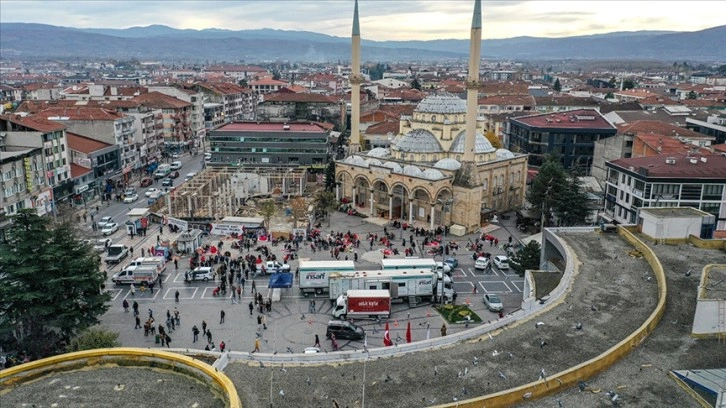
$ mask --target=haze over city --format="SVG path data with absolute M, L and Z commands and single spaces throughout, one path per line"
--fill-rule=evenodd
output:
M 281 0 L 267 1 L 242 0 L 238 1 L 138 1 L 3 1 L 0 5 L 0 23 L 17 22 L 38 23 L 81 28 L 124 28 L 157 24 L 183 29 L 199 29 L 212 28 L 234 30 L 269 28 L 284 30 L 312 31 L 342 37 L 349 36 L 353 4 L 352 0 L 285 1 Z M 509 38 L 521 36 L 560 37 L 640 30 L 695 31 L 724 24 L 721 12 L 703 13 L 720 7 L 719 2 L 693 1 L 683 8 L 683 3 L 671 1 L 589 1 L 585 2 L 563 1 L 487 1 L 482 4 L 484 25 L 483 39 Z M 429 1 L 425 0 L 396 1 L 360 0 L 360 14 L 363 38 L 374 40 L 427 40 L 448 38 L 463 39 L 469 34 L 461 28 L 470 25 L 472 4 L 470 0 Z

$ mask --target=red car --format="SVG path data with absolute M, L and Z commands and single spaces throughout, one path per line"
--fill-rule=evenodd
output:
M 153 179 L 148 177 L 141 179 L 140 187 L 147 187 L 152 185 L 153 183 Z
M 178 171 L 174 171 L 174 172 L 169 173 L 167 177 L 173 179 L 177 178 L 179 177 L 179 173 Z

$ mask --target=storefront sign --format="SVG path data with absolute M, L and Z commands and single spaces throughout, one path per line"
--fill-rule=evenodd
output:
M 78 187 L 75 189 L 75 193 L 78 194 L 82 193 L 88 190 L 89 188 L 89 186 L 88 185 L 84 185 L 80 187 Z
M 30 159 L 30 158 L 24 158 L 23 160 L 24 164 L 25 174 L 26 187 L 28 191 L 31 191 L 33 187 L 33 176 L 32 167 Z

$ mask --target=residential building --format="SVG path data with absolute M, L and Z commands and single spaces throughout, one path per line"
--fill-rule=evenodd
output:
M 164 142 L 164 154 L 168 154 L 172 151 L 190 145 L 193 141 L 194 134 L 192 128 L 191 122 L 192 104 L 190 103 L 157 91 L 153 91 L 148 93 L 140 95 L 134 98 L 136 102 L 151 109 L 161 111 L 161 132 Z
M 219 166 L 266 167 L 304 167 L 321 168 L 326 166 L 328 161 L 328 144 L 329 130 L 315 123 L 249 122 L 232 122 L 210 131 L 209 141 L 212 158 L 209 165 L 215 167 Z
M 557 96 L 535 96 L 535 108 L 538 112 L 549 113 L 577 110 L 590 109 L 597 111 L 599 111 L 599 103 L 592 98 L 588 97 L 578 97 L 566 95 L 561 95 Z
M 204 103 L 205 126 L 207 130 L 207 134 L 211 130 L 225 123 L 224 106 L 220 103 Z
M 222 105 L 223 111 L 223 120 L 226 123 L 236 120 L 254 120 L 255 108 L 257 97 L 251 89 L 242 87 L 235 84 L 224 82 L 206 82 L 196 84 L 195 83 L 194 88 L 203 94 L 203 98 L 205 105 L 205 109 L 207 103 L 217 103 Z
M 111 86 L 100 84 L 76 84 L 60 91 L 61 97 L 68 100 L 87 101 L 91 100 L 106 101 L 113 101 L 128 100 L 143 93 L 148 92 L 148 88 L 136 86 Z
M 303 120 L 312 121 L 324 121 L 337 124 L 341 123 L 341 105 L 336 99 L 323 95 L 308 93 L 279 92 L 266 94 L 262 96 L 263 101 L 256 107 L 256 118 L 262 121 L 299 121 Z
M 478 99 L 479 111 L 479 115 L 498 114 L 504 114 L 518 112 L 530 112 L 535 110 L 535 98 L 529 95 L 494 95 Z
M 279 91 L 282 88 L 291 85 L 284 81 L 277 80 L 270 78 L 260 78 L 262 79 L 253 80 L 248 82 L 248 86 L 258 95 L 271 93 Z
M 726 143 L 726 112 L 720 112 L 718 113 L 710 114 L 705 120 L 689 117 L 685 119 L 686 125 L 685 123 L 686 128 L 702 134 L 714 137 L 714 144 L 721 144 Z
M 122 169 L 119 146 L 115 144 L 109 144 L 70 132 L 66 132 L 71 170 L 71 174 L 74 184 L 74 204 L 84 204 L 101 194 L 106 184 L 106 180 Z
M 529 165 L 538 166 L 542 164 L 545 155 L 552 155 L 559 158 L 566 169 L 577 168 L 585 175 L 589 175 L 593 161 L 594 151 L 594 144 L 599 140 L 614 136 L 617 132 L 616 128 L 603 118 L 599 112 L 593 109 L 582 109 L 562 112 L 527 116 L 510 119 L 507 137 L 509 141 L 510 149 L 517 152 L 529 153 Z
M 659 156 L 625 158 L 607 162 L 606 196 L 604 212 L 600 215 L 609 220 L 633 225 L 638 222 L 638 212 L 640 208 L 651 207 L 692 207 L 716 216 L 717 235 L 726 236 L 726 155 L 718 154 L 706 154 L 679 153 L 668 156 Z
M 47 83 L 31 83 L 29 84 L 25 84 L 21 86 L 23 93 L 22 100 L 55 100 L 60 99 L 60 94 L 61 88 Z
M 244 80 L 255 77 L 259 75 L 267 73 L 265 69 L 258 66 L 242 65 L 216 65 L 204 68 L 203 73 L 221 74 L 225 76 L 233 78 L 237 81 Z
M 182 101 L 189 103 L 188 112 L 184 113 L 185 108 L 181 108 L 180 116 L 184 119 L 184 116 L 189 116 L 186 118 L 187 124 L 182 124 L 182 136 L 187 135 L 185 140 L 191 145 L 197 147 L 203 145 L 206 134 L 206 129 L 204 123 L 204 94 L 198 90 L 181 87 L 149 86 L 150 92 L 158 92 L 162 94 L 167 95 Z M 167 105 L 174 105 L 174 101 L 167 100 Z

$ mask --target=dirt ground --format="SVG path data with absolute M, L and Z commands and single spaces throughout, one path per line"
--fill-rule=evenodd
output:
M 491 341 L 487 336 L 450 347 L 385 359 L 377 359 L 362 363 L 341 363 L 304 367 L 261 365 L 256 362 L 230 364 L 224 371 L 236 385 L 244 406 L 271 406 L 332 407 L 334 400 L 341 407 L 369 406 L 382 407 L 417 407 L 443 404 L 500 391 L 537 380 L 542 372 L 548 376 L 596 356 L 629 335 L 652 313 L 657 301 L 657 286 L 646 260 L 628 256 L 631 247 L 616 234 L 580 233 L 562 233 L 563 237 L 574 250 L 581 264 L 572 289 L 564 301 L 545 314 L 494 335 Z M 668 247 L 661 252 L 681 255 L 680 264 L 673 260 L 663 261 L 673 286 L 670 296 L 669 309 L 655 334 L 611 370 L 589 381 L 593 388 L 602 388 L 600 393 L 579 393 L 577 387 L 546 399 L 530 402 L 527 406 L 557 406 L 556 397 L 566 406 L 610 406 L 610 401 L 603 395 L 606 390 L 615 388 L 628 406 L 665 406 L 668 402 L 680 407 L 695 406 L 686 393 L 676 388 L 666 374 L 669 369 L 712 366 L 726 351 L 716 350 L 715 345 L 705 348 L 687 336 L 695 305 L 696 273 L 688 279 L 677 279 L 691 262 L 718 258 L 717 254 L 679 253 Z M 639 371 L 642 364 L 652 364 L 650 368 Z M 575 329 L 578 322 L 582 323 L 582 330 Z M 610 371 L 623 370 L 619 375 Z M 622 384 L 629 388 L 616 389 Z

